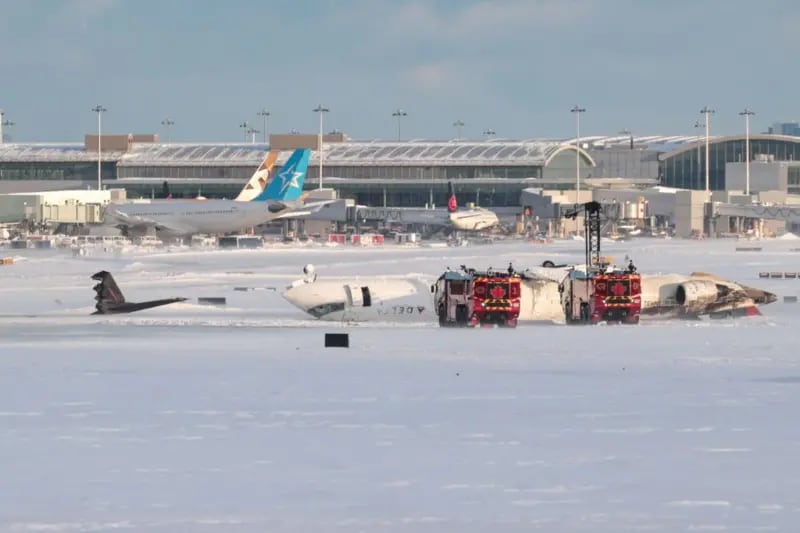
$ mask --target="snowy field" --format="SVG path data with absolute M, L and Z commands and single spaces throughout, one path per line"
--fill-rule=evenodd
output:
M 782 303 L 782 296 L 800 295 L 800 280 L 759 280 L 759 271 L 800 271 L 800 241 L 644 241 L 604 244 L 604 255 L 631 256 L 643 272 L 711 272 L 779 294 L 780 300 L 752 319 L 644 324 L 627 327 L 522 326 L 516 329 L 444 330 L 434 326 L 348 325 L 316 322 L 281 299 L 280 290 L 312 262 L 321 276 L 422 273 L 437 275 L 447 266 L 539 266 L 543 260 L 581 261 L 584 243 L 504 244 L 458 248 L 331 249 L 326 247 L 245 251 L 103 254 L 78 258 L 57 251 L 0 251 L 0 256 L 23 255 L 19 262 L 0 270 L 0 531 L 206 531 L 289 532 L 332 531 L 438 532 L 529 531 L 796 531 L 800 518 L 800 427 L 793 416 L 800 410 L 800 304 Z M 91 273 L 110 270 L 130 301 L 185 295 L 189 302 L 124 316 L 89 316 L 94 306 Z M 351 349 L 323 349 L 325 331 L 349 331 Z M 198 306 L 197 297 L 226 296 L 226 308 Z M 762 246 L 761 252 L 735 252 L 736 245 Z M 278 289 L 239 292 L 241 286 Z

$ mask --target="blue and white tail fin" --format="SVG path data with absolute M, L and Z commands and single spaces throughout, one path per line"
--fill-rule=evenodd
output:
M 292 154 L 282 167 L 280 171 L 270 182 L 264 191 L 252 201 L 265 201 L 269 200 L 278 201 L 294 201 L 300 199 L 302 193 L 310 156 L 311 149 L 297 149 Z
M 261 194 L 265 190 L 270 174 L 279 154 L 279 151 L 269 151 L 264 159 L 251 178 L 235 199 L 237 201 L 251 201 Z

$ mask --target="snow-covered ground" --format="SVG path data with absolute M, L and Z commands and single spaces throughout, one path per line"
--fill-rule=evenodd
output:
M 545 259 L 576 261 L 582 257 L 582 241 L 537 245 L 519 243 L 458 248 L 300 249 L 100 255 L 77 258 L 55 251 L 0 251 L 0 256 L 24 255 L 18 263 L 0 269 L 0 531 L 347 531 L 754 531 L 794 531 L 800 516 L 800 430 L 793 417 L 800 408 L 800 357 L 797 352 L 800 305 L 781 302 L 784 295 L 800 295 L 800 280 L 759 280 L 759 271 L 800 271 L 800 241 L 761 241 L 761 252 L 735 252 L 736 241 L 640 241 L 604 244 L 604 255 L 631 256 L 643 272 L 711 272 L 776 293 L 782 298 L 753 319 L 649 324 L 632 327 L 536 327 L 464 330 L 378 325 L 350 326 L 313 321 L 281 299 L 279 291 L 312 262 L 320 275 L 439 273 L 447 266 L 537 266 Z M 124 316 L 94 317 L 91 273 L 104 269 L 112 272 L 130 301 L 184 295 L 190 302 Z M 325 331 L 349 331 L 350 349 L 323 349 Z M 199 307 L 196 298 L 226 296 L 225 308 Z M 241 286 L 277 289 L 240 292 Z

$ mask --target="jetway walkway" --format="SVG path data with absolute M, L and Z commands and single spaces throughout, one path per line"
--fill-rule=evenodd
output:
M 794 223 L 800 223 L 800 206 L 784 205 L 747 205 L 724 203 L 713 203 L 713 214 L 715 215 L 740 217 L 758 219 L 776 220 Z

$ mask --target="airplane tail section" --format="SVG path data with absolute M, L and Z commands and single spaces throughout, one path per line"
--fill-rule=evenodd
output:
M 126 301 L 121 291 L 117 285 L 112 275 L 106 271 L 100 271 L 91 276 L 92 279 L 100 281 L 92 288 L 96 293 L 96 310 L 93 315 L 124 313 L 129 313 L 142 310 L 174 303 L 186 301 L 188 299 L 183 297 L 162 299 L 136 303 Z
M 278 173 L 269 183 L 265 190 L 254 199 L 254 201 L 294 201 L 300 199 L 307 171 L 310 155 L 310 149 L 299 149 L 294 151 Z
M 103 313 L 110 307 L 116 306 L 125 303 L 125 298 L 115 281 L 112 275 L 106 271 L 100 271 L 91 276 L 91 278 L 100 282 L 92 288 L 96 293 L 95 299 L 97 302 L 96 306 L 97 312 Z
M 448 212 L 452 213 L 457 212 L 458 206 L 454 189 L 452 182 L 448 182 L 449 199 L 448 200 Z
M 267 154 L 265 158 L 240 193 L 235 199 L 237 201 L 251 201 L 261 194 L 265 190 L 269 177 L 269 175 L 277 159 L 279 152 L 271 150 Z

